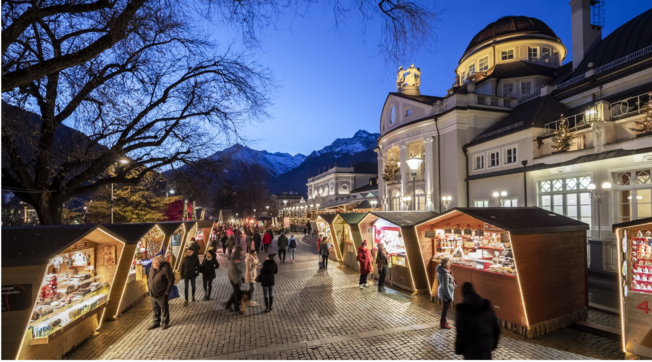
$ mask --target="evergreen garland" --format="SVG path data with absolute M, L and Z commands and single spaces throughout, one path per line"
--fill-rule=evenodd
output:
M 648 93 L 649 100 L 648 101 L 644 108 L 647 108 L 644 118 L 634 122 L 638 126 L 630 129 L 636 132 L 643 134 L 652 132 L 652 93 Z
M 575 137 L 572 131 L 569 130 L 567 120 L 563 118 L 563 114 L 558 128 L 552 138 L 553 143 L 552 147 L 562 152 L 567 151 L 572 145 L 573 140 Z

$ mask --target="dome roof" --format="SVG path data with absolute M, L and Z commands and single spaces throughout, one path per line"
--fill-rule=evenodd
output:
M 547 35 L 559 40 L 557 36 L 550 27 L 540 20 L 535 18 L 523 16 L 507 16 L 501 18 L 487 26 L 477 34 L 473 38 L 466 49 L 463 58 L 470 51 L 479 45 L 496 38 L 511 34 L 526 33 L 530 33 Z

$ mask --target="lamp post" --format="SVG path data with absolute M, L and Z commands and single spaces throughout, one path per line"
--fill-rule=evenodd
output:
M 169 197 L 171 194 L 174 195 L 175 191 L 174 189 L 168 189 L 170 190 L 166 190 L 166 197 Z
M 417 211 L 416 210 L 416 180 L 417 170 L 423 161 L 421 158 L 411 158 L 407 160 L 406 161 L 412 172 L 413 182 L 413 193 L 412 197 L 414 201 L 413 204 L 413 210 Z
M 450 206 L 450 204 L 452 200 L 452 197 L 450 196 L 443 196 L 442 199 L 442 203 L 446 211 Z
M 506 195 L 507 197 L 507 192 L 505 191 L 503 191 L 499 193 L 498 192 L 494 192 L 493 195 L 496 206 L 503 207 L 504 207 L 505 201 Z
M 612 185 L 608 182 L 604 182 L 602 185 L 602 191 L 596 191 L 596 185 L 592 183 L 587 186 L 590 191 L 592 201 L 593 199 L 597 203 L 598 219 L 598 240 L 602 241 L 601 240 L 601 216 L 600 207 L 603 202 L 607 201 L 610 195 L 610 190 Z

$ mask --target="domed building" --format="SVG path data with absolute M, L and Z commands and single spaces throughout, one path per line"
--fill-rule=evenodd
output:
M 573 59 L 566 59 L 569 51 L 551 28 L 541 20 L 525 16 L 505 16 L 486 26 L 471 39 L 454 69 L 455 75 L 453 86 L 442 97 L 422 95 L 419 90 L 421 72 L 435 71 L 424 65 L 400 68 L 396 83 L 397 91 L 388 94 L 380 114 L 380 136 L 377 149 L 380 199 L 384 210 L 426 210 L 440 212 L 453 207 L 538 206 L 591 224 L 590 233 L 595 240 L 607 240 L 612 236 L 610 224 L 652 216 L 652 120 L 646 121 L 646 113 L 652 105 L 648 92 L 652 91 L 652 10 L 648 10 L 620 27 L 603 39 L 601 24 L 591 23 L 594 2 L 587 0 L 572 0 L 571 4 L 572 44 Z M 598 220 L 596 206 L 592 204 L 590 184 L 602 185 L 607 181 L 613 186 L 604 191 L 612 195 Z M 613 269 L 606 256 L 603 263 L 592 261 L 592 268 Z

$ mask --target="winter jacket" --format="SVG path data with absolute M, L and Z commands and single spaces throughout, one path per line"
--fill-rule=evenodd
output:
M 260 272 L 261 278 L 261 286 L 265 287 L 274 286 L 275 284 L 275 275 L 278 271 L 277 264 L 274 260 L 265 260 L 263 264 L 262 268 Z
M 209 259 L 205 257 L 202 262 L 200 267 L 200 271 L 204 280 L 212 280 L 216 277 L 216 273 L 215 271 L 218 267 L 219 269 L 219 264 L 217 260 L 213 255 L 209 261 Z
M 288 245 L 288 241 L 287 237 L 283 234 L 282 234 L 278 237 L 277 241 L 277 245 L 278 249 L 286 249 Z
M 228 275 L 229 279 L 232 284 L 239 284 L 244 277 L 245 271 L 245 263 L 241 253 L 234 252 L 231 257 L 229 261 L 228 270 Z
M 489 300 L 482 298 L 477 294 L 473 293 L 466 296 L 463 303 L 457 304 L 456 311 L 456 330 L 455 353 L 465 355 L 470 353 L 474 354 L 480 352 L 491 352 L 497 348 L 500 332 L 500 327 Z
M 268 233 L 265 233 L 262 240 L 263 244 L 267 245 L 272 243 L 272 236 Z
M 173 287 L 174 287 L 175 277 L 171 267 L 169 263 L 164 261 L 160 263 L 159 269 L 157 270 L 152 267 L 149 273 L 147 283 L 149 290 L 150 295 L 155 298 L 160 297 L 165 294 L 169 294 Z
M 200 245 L 195 241 L 193 241 L 188 245 L 188 249 L 193 250 L 195 254 L 196 255 L 197 255 L 200 249 Z
M 376 257 L 376 264 L 379 272 L 383 272 L 387 273 L 388 271 L 388 266 L 389 262 L 388 261 L 387 253 L 384 249 L 382 252 L 378 250 Z
M 230 236 L 227 240 L 225 246 L 226 244 L 227 249 L 232 249 L 235 245 L 235 238 L 232 236 Z
M 253 236 L 252 238 L 256 247 L 256 250 L 259 250 L 262 241 L 262 237 L 261 236 L 257 231 Z
M 323 240 L 324 242 L 318 245 L 320 245 L 319 251 L 320 255 L 324 256 L 328 256 L 329 254 L 329 244 L 330 244 L 328 239 L 325 239 Z
M 225 234 L 224 234 L 221 239 L 221 240 L 222 245 L 226 245 L 225 244 L 228 239 L 228 236 Z
M 258 258 L 251 254 L 247 254 L 245 258 L 246 273 L 245 274 L 245 283 L 254 283 L 258 273 L 257 267 L 261 265 Z
M 293 237 L 291 237 L 289 241 L 288 246 L 290 249 L 294 249 L 297 248 L 297 240 Z
M 364 248 L 361 245 L 358 249 L 357 261 L 359 262 L 360 268 L 360 274 L 366 274 L 372 272 L 372 258 L 371 253 L 369 248 Z
M 180 269 L 180 273 L 181 277 L 186 278 L 192 278 L 196 277 L 199 273 L 200 263 L 197 254 L 194 254 L 191 256 L 184 255 Z
M 439 285 L 438 290 L 438 297 L 443 301 L 453 301 L 454 297 L 454 292 L 455 286 L 453 278 L 450 271 L 439 264 L 436 269 L 437 279 Z

